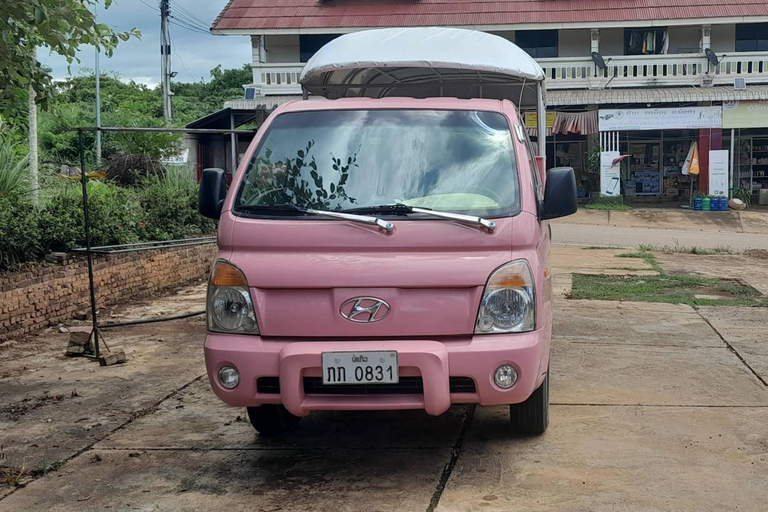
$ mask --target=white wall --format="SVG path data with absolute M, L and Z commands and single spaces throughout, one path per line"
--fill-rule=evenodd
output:
M 299 35 L 268 35 L 263 37 L 265 45 L 266 63 L 296 63 L 300 62 L 300 58 Z
M 620 56 L 624 54 L 624 28 L 617 28 L 615 29 L 600 29 L 599 52 L 603 57 L 614 56 Z
M 716 53 L 725 52 L 735 52 L 735 25 L 731 24 L 732 25 L 713 25 L 711 28 L 711 47 Z
M 572 30 L 559 30 L 558 37 L 558 57 L 577 57 L 590 56 L 591 52 L 590 35 L 590 30 L 586 29 L 576 29 Z

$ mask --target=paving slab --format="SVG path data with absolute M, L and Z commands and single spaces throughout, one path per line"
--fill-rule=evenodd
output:
M 763 294 L 768 296 L 768 260 L 741 255 L 695 255 L 675 253 L 655 253 L 657 260 L 666 272 L 674 274 L 678 273 L 699 275 L 705 277 L 737 279 L 753 287 Z
M 210 390 L 208 380 L 202 379 L 161 404 L 154 413 L 138 419 L 96 445 L 95 449 L 192 449 L 199 450 L 222 449 L 342 449 L 362 449 L 375 450 L 395 448 L 450 448 L 456 443 L 468 406 L 455 406 L 439 417 L 429 416 L 423 411 L 315 412 L 303 419 L 296 432 L 276 437 L 260 437 L 247 420 L 245 409 L 225 406 Z
M 768 499 L 768 429 L 756 429 L 755 425 L 768 425 L 768 408 L 601 407 L 553 406 L 549 430 L 540 438 L 515 438 L 508 433 L 508 412 L 506 408 L 479 408 L 462 451 L 437 508 L 438 512 L 493 511 L 644 512 L 682 512 L 763 511 Z
M 637 247 L 641 245 L 679 247 L 689 248 L 693 247 L 716 248 L 729 247 L 735 251 L 742 251 L 750 249 L 768 249 L 768 237 L 753 234 L 727 231 L 702 231 L 687 225 L 682 224 L 673 229 L 656 229 L 647 227 L 594 225 L 561 223 L 561 218 L 552 223 L 553 242 L 557 245 L 585 246 Z
M 586 249 L 579 247 L 555 247 L 552 252 L 552 263 L 554 274 L 572 273 L 615 275 L 659 275 L 649 263 L 641 258 L 621 258 L 616 256 L 632 252 L 626 249 Z
M 685 305 L 656 303 L 585 300 L 561 300 L 556 301 L 553 329 L 554 337 L 577 342 L 628 345 L 670 346 L 691 347 L 724 347 L 722 340 L 692 307 Z
M 563 224 L 576 224 L 599 225 L 607 225 L 608 223 L 610 213 L 606 210 L 595 210 L 580 208 L 574 214 L 558 219 L 557 222 Z
M 706 318 L 719 333 L 738 353 L 746 362 L 764 381 L 768 383 L 768 308 L 732 307 L 708 307 L 700 309 L 701 315 Z
M 5 456 L 0 465 L 26 467 L 28 471 L 45 471 L 102 438 L 111 431 L 181 387 L 206 373 L 201 354 L 205 328 L 202 317 L 153 326 L 151 335 L 142 326 L 104 333 L 111 347 L 122 347 L 130 358 L 126 364 L 102 367 L 95 362 L 82 358 L 69 358 L 62 355 L 66 342 L 66 334 L 55 335 L 62 340 L 56 350 L 4 361 L 0 365 L 0 396 L 5 397 L 0 403 L 0 442 Z
M 738 212 L 741 222 L 743 232 L 756 233 L 760 233 L 764 234 L 768 233 L 768 213 L 764 211 L 747 211 Z
M 190 512 L 217 510 L 252 512 L 301 511 L 397 511 L 426 510 L 450 453 L 450 449 L 406 450 L 374 450 L 340 449 L 336 450 L 192 451 L 156 451 L 100 450 L 86 452 L 54 474 L 49 474 L 0 501 L 0 512 L 39 511 L 51 512 L 156 511 Z
M 698 348 L 598 345 L 555 340 L 552 345 L 551 400 L 558 404 L 612 404 L 728 406 L 745 406 L 768 405 L 768 388 L 759 381 L 728 348 Z
M 705 231 L 740 232 L 742 228 L 738 212 L 733 211 L 725 212 L 705 212 L 680 209 L 676 210 L 668 209 L 637 209 L 626 211 L 611 211 L 608 224 L 617 227 L 630 227 L 656 229 L 670 229 L 677 230 L 683 228 L 692 230 Z

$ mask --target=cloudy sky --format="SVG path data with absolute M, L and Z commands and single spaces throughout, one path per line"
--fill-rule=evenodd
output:
M 179 73 L 174 80 L 190 82 L 209 79 L 211 69 L 220 64 L 225 68 L 239 67 L 250 61 L 250 41 L 248 36 L 212 36 L 207 29 L 225 5 L 228 0 L 171 0 L 171 12 L 174 17 L 171 21 L 172 59 L 173 71 Z M 100 21 L 109 25 L 116 31 L 124 31 L 134 27 L 142 32 L 142 39 L 120 43 L 111 59 L 101 58 L 101 72 L 117 72 L 125 79 L 131 79 L 153 86 L 157 84 L 160 78 L 159 31 L 160 24 L 158 0 L 114 0 L 112 5 L 107 11 L 101 7 L 96 10 Z M 51 67 L 55 78 L 67 78 L 67 61 L 41 48 L 38 58 L 45 64 Z M 83 67 L 92 70 L 94 65 L 94 51 L 91 46 L 80 49 L 81 64 L 72 64 L 71 73 L 76 75 Z

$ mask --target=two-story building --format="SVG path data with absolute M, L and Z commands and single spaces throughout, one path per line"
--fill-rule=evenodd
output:
M 278 4 L 264 0 L 231 0 L 211 26 L 214 34 L 251 37 L 253 82 L 245 85 L 244 99 L 227 103 L 231 108 L 267 110 L 301 95 L 298 78 L 304 63 L 324 44 L 343 33 L 380 27 L 443 26 L 470 28 L 493 33 L 513 41 L 539 61 L 547 76 L 547 148 L 549 165 L 573 165 L 586 188 L 596 189 L 595 148 L 614 149 L 629 155 L 623 190 L 627 196 L 653 196 L 684 197 L 690 183 L 680 171 L 692 142 L 698 142 L 702 170 L 700 187 L 707 190 L 709 149 L 731 149 L 734 185 L 753 189 L 768 188 L 768 108 L 759 102 L 768 100 L 768 4 L 763 0 L 643 0 L 390 0 L 284 0 Z M 531 112 L 525 119 L 534 136 L 537 119 Z

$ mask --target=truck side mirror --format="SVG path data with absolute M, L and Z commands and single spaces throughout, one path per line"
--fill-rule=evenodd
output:
M 540 205 L 540 220 L 546 220 L 558 218 L 573 214 L 577 211 L 577 188 L 574 170 L 570 167 L 551 168 L 547 173 L 547 178 L 545 186 L 544 198 Z
M 217 168 L 211 168 L 202 170 L 199 192 L 199 210 L 202 215 L 216 220 L 220 217 L 224 201 L 226 197 L 226 176 L 224 170 Z

